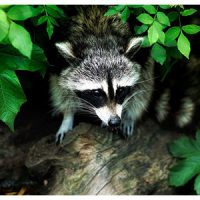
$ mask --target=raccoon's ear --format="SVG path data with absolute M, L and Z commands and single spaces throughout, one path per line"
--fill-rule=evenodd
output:
M 76 57 L 73 51 L 73 48 L 70 42 L 64 41 L 66 42 L 63 42 L 55 43 L 55 45 L 57 48 L 59 52 L 63 57 L 67 59 L 72 58 L 76 58 Z
M 141 47 L 142 43 L 143 43 L 144 39 L 143 37 L 135 37 L 131 39 L 130 39 L 127 46 L 125 51 L 125 55 L 132 57 L 136 54 Z

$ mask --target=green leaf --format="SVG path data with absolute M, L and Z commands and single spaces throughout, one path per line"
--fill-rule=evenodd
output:
M 15 20 L 25 20 L 32 17 L 37 15 L 37 13 L 35 9 L 31 6 L 27 5 L 15 5 L 17 6 L 13 6 L 9 9 L 7 14 L 10 19 Z
M 158 31 L 162 31 L 164 27 L 163 26 L 163 25 L 156 21 L 154 21 L 154 24 L 157 30 Z
M 200 174 L 195 178 L 194 189 L 199 196 L 200 194 Z
M 160 31 L 159 34 L 159 42 L 164 45 L 165 43 L 165 33 L 162 31 Z
M 137 20 L 144 24 L 152 24 L 153 23 L 153 19 L 150 15 L 146 13 L 144 13 L 140 14 L 137 18 Z
M 13 22 L 11 22 L 9 33 L 9 39 L 11 43 L 14 47 L 20 51 L 20 53 L 21 53 L 29 58 L 31 57 L 32 47 L 33 46 L 32 43 L 30 35 L 28 31 L 23 27 Z
M 179 35 L 181 30 L 180 27 L 176 26 L 174 27 L 169 28 L 165 34 L 165 41 L 168 42 L 175 40 Z
M 165 9 L 170 9 L 172 7 L 169 5 L 160 5 L 160 8 Z
M 158 41 L 159 37 L 159 34 L 157 30 L 157 27 L 154 22 L 150 28 L 149 27 L 148 33 L 148 37 L 150 44 L 153 44 Z
M 155 21 L 154 20 L 154 25 L 157 30 L 158 36 L 159 34 L 159 43 L 160 41 L 163 45 L 165 41 L 165 33 L 162 31 L 163 27 L 159 22 Z
M 36 24 L 38 26 L 46 22 L 48 18 L 45 14 L 44 16 L 41 16 L 38 20 Z
M 60 16 L 61 17 L 65 17 L 65 14 L 63 10 L 57 6 L 55 5 L 47 5 L 47 7 L 52 9 L 56 11 L 57 11 L 57 12 Z
M 36 6 L 38 7 L 34 8 L 34 11 L 35 15 L 33 16 L 37 16 L 43 13 L 44 11 L 44 7 L 42 6 Z
M 12 5 L 0 5 L 0 9 L 6 9 Z
M 0 8 L 0 41 L 1 41 L 7 36 L 9 28 L 9 24 L 6 13 L 2 10 Z
M 181 32 L 181 33 L 178 39 L 177 45 L 179 50 L 185 57 L 189 59 L 189 55 L 191 50 L 190 45 L 190 43 L 186 36 Z
M 58 18 L 65 17 L 64 11 L 62 9 L 55 5 L 46 5 L 46 9 L 49 15 L 50 15 L 55 18 Z
M 169 145 L 169 149 L 173 156 L 182 158 L 186 158 L 191 156 L 200 155 L 200 145 L 199 145 L 192 139 L 188 137 L 185 136 L 181 138 L 177 140 L 176 140 Z
M 135 26 L 134 28 L 137 35 L 138 33 L 138 35 L 143 33 L 147 31 L 148 27 L 149 26 L 144 24 L 140 26 Z
M 59 26 L 58 22 L 52 17 L 50 16 L 48 17 L 51 23 L 56 26 Z
M 122 22 L 125 23 L 129 17 L 130 15 L 130 11 L 127 5 L 123 11 L 122 10 L 121 16 Z
M 164 45 L 168 47 L 177 47 L 177 43 L 176 40 L 166 40 L 165 38 L 165 42 Z M 178 49 L 176 50 L 180 53 L 178 50 Z
M 16 116 L 20 109 L 21 105 L 25 102 L 26 102 L 26 98 L 23 91 L 17 76 L 16 75 L 14 71 L 6 70 L 0 73 L 0 100 L 1 98 L 0 105 L 0 119 L 8 125 L 11 130 L 14 130 L 14 120 Z
M 55 18 L 61 18 L 62 17 L 58 11 L 57 13 L 57 10 L 51 8 L 53 7 L 46 5 L 46 9 L 48 14 L 49 15 Z
M 151 45 L 147 36 L 146 37 L 145 35 L 144 40 L 141 46 L 144 47 L 150 47 Z
M 9 70 L 8 69 L 13 71 L 16 70 L 20 70 L 33 71 L 31 72 L 38 71 L 42 73 L 43 73 L 46 71 L 47 65 L 47 60 L 44 53 L 42 49 L 36 45 L 33 46 L 33 49 L 32 56 L 31 60 L 26 57 L 22 56 L 17 50 L 10 46 L 7 45 L 1 48 L 0 49 L 0 73 L 5 70 Z
M 172 186 L 181 186 L 185 184 L 192 178 L 200 172 L 200 155 L 196 156 L 190 157 L 186 159 L 181 161 L 175 166 L 170 170 L 169 179 L 169 184 Z
M 48 35 L 49 39 L 51 39 L 51 37 L 53 34 L 54 28 L 50 20 L 48 18 L 47 23 L 47 30 L 46 28 Z
M 195 34 L 199 32 L 200 32 L 200 26 L 193 24 L 189 25 L 182 26 L 182 29 L 185 33 L 190 34 Z
M 187 9 L 182 12 L 181 13 L 182 16 L 188 16 L 192 15 L 197 12 L 197 10 L 192 8 L 188 9 Z
M 150 14 L 156 14 L 157 11 L 153 5 L 144 5 L 143 8 Z
M 118 6 L 114 6 L 113 8 L 118 11 L 121 11 L 125 9 L 125 7 L 128 7 L 124 5 L 116 5 Z
M 163 65 L 163 64 L 165 61 L 167 56 L 165 48 L 164 48 L 160 45 L 156 43 L 157 44 L 154 44 L 151 50 L 151 55 L 154 59 L 154 60 L 162 65 Z
M 167 14 L 169 15 L 167 15 L 170 21 L 171 22 L 177 21 L 175 20 L 178 19 L 179 14 L 177 13 L 179 12 L 174 11 L 171 12 Z
M 185 184 L 190 180 L 197 175 L 195 179 L 194 186 L 195 191 L 196 190 L 197 194 L 200 194 L 200 133 L 198 130 L 196 133 L 196 140 L 185 136 L 177 140 L 175 140 L 171 145 L 170 143 L 169 149 L 174 156 L 177 157 L 181 158 L 181 162 L 180 160 L 177 165 L 173 167 L 170 171 L 169 178 L 169 184 L 173 186 L 181 186 Z
M 161 12 L 157 12 L 157 18 L 160 23 L 165 25 L 170 26 L 170 22 L 168 17 L 165 13 Z
M 119 13 L 119 11 L 112 7 L 111 8 L 110 7 L 104 15 L 105 16 L 111 16 Z
M 44 76 L 46 72 L 48 64 L 47 59 L 44 53 L 43 48 L 42 50 L 39 46 L 35 45 L 34 44 L 33 49 L 32 56 L 30 62 L 28 64 L 29 71 L 36 71 L 40 72 L 41 75 Z M 26 68 L 25 70 L 27 70 Z M 22 71 L 22 68 L 21 69 Z

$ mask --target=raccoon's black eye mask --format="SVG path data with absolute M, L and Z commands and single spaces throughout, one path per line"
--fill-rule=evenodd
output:
M 93 90 L 89 90 L 79 91 L 78 90 L 74 92 L 78 95 L 77 96 L 93 105 L 94 107 L 99 108 L 104 106 L 108 100 L 108 98 L 105 92 L 101 89 L 97 89 Z M 127 95 L 130 93 L 131 87 L 129 86 L 125 87 L 118 87 L 116 93 L 115 98 L 115 102 L 118 104 L 122 104 Z

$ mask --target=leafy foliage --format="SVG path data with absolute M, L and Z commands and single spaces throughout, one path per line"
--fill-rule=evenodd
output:
M 24 70 L 33 72 L 37 71 L 43 76 L 45 75 L 47 64 L 47 60 L 42 49 L 38 45 L 33 42 L 32 37 L 29 30 L 25 27 L 25 21 L 29 19 L 29 24 L 31 23 L 36 26 L 38 26 L 46 22 L 47 24 L 46 31 L 50 39 L 54 31 L 54 26 L 59 26 L 58 22 L 55 20 L 64 17 L 64 12 L 58 7 L 54 5 L 41 6 L 19 5 L 15 6 L 1 6 L 0 9 L 0 100 L 0 119 L 8 125 L 10 129 L 14 130 L 14 120 L 16 116 L 19 111 L 22 104 L 26 101 L 26 97 L 23 90 L 15 71 L 18 70 Z
M 18 79 L 14 71 L 10 70 L 5 70 L 0 73 L 0 95 L 1 99 L 0 108 L 0 112 L 1 120 L 5 122 L 13 131 L 14 129 L 14 121 L 15 117 L 19 110 L 21 105 L 26 101 L 26 98 L 23 92 L 22 88 Z
M 111 6 L 105 14 L 107 16 L 115 15 L 116 14 L 120 14 L 123 22 L 127 21 L 130 15 L 133 15 L 138 21 L 134 22 L 134 31 L 136 36 L 143 34 L 145 38 L 143 45 L 143 47 L 151 47 L 151 54 L 155 61 L 163 65 L 164 77 L 169 72 L 170 66 L 174 61 L 174 59 L 182 59 L 182 55 L 188 59 L 191 51 L 190 42 L 187 35 L 196 34 L 200 32 L 200 26 L 193 24 L 184 24 L 181 22 L 184 22 L 186 17 L 194 16 L 192 15 L 197 14 L 197 10 L 193 8 L 185 9 L 184 6 L 158 5 L 117 5 L 115 6 Z M 171 51 L 176 54 L 171 54 L 165 53 Z
M 29 58 L 31 57 L 32 47 L 33 44 L 32 43 L 30 35 L 27 30 L 23 27 L 13 22 L 11 22 L 10 25 L 10 27 L 8 35 L 9 40 L 13 47 L 14 47 L 20 51 L 23 55 L 28 57 Z
M 170 172 L 169 179 L 169 181 L 170 185 L 175 186 L 182 186 L 187 183 L 187 182 L 193 178 L 195 178 L 194 185 L 194 189 L 198 195 L 199 193 L 200 195 L 200 131 L 197 131 L 196 135 L 196 139 L 192 139 L 186 136 L 179 139 L 171 143 L 169 147 L 170 151 L 174 157 L 180 158 L 180 161 L 178 161 L 177 165 L 172 168 Z
M 45 23 L 47 24 L 46 29 L 47 32 L 48 34 L 50 40 L 52 35 L 53 34 L 54 28 L 54 26 L 59 26 L 57 19 L 65 17 L 65 15 L 62 9 L 61 9 L 55 5 L 45 5 L 43 6 L 38 6 L 39 13 L 36 24 L 38 26 Z
M 7 15 L 10 19 L 15 20 L 19 20 L 19 21 L 23 20 L 22 21 L 35 16 L 38 14 L 38 9 L 35 9 L 34 7 L 26 5 L 16 5 L 18 6 L 13 6 L 8 10 Z

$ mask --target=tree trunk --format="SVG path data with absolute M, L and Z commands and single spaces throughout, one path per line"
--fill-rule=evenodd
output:
M 137 131 L 134 136 L 127 140 L 122 138 L 118 135 L 112 133 L 105 129 L 89 124 L 81 123 L 70 133 L 66 135 L 63 144 L 56 146 L 54 142 L 54 136 L 46 136 L 31 147 L 26 157 L 25 164 L 32 176 L 39 177 L 43 177 L 45 185 L 40 188 L 40 193 L 49 194 L 76 195 L 80 194 L 103 195 L 117 195 L 122 194 L 126 195 L 153 194 L 174 194 L 174 189 L 168 186 L 168 177 L 169 169 L 174 162 L 167 149 L 167 144 L 171 141 L 177 138 L 177 133 L 162 130 L 155 122 L 147 120 Z

